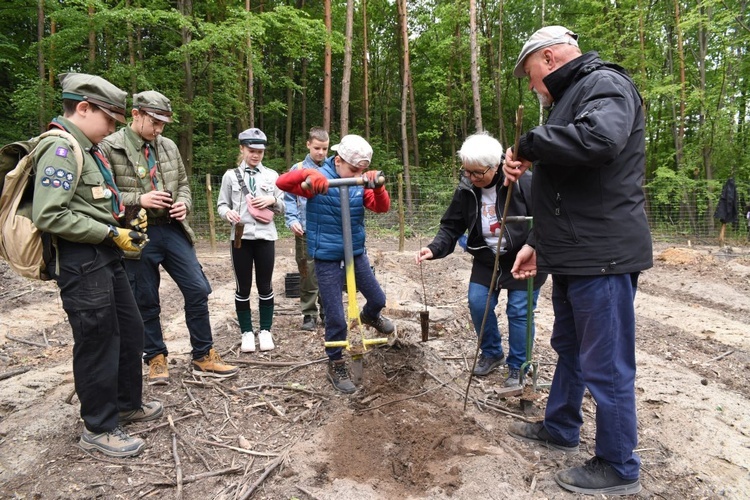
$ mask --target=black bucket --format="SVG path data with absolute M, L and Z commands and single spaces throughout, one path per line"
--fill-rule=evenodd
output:
M 285 296 L 288 298 L 300 298 L 300 283 L 301 277 L 299 273 L 287 273 L 285 276 Z

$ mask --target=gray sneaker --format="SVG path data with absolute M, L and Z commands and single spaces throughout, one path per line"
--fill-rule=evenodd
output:
M 486 376 L 498 367 L 504 363 L 505 359 L 504 355 L 497 357 L 492 357 L 481 354 L 474 368 L 473 374 L 477 376 Z
M 392 322 L 381 314 L 379 314 L 377 318 L 372 318 L 367 315 L 363 312 L 361 312 L 360 317 L 360 321 L 364 324 L 368 325 L 372 327 L 380 333 L 386 335 L 392 334 L 396 330 Z
M 304 315 L 303 320 L 303 322 L 301 328 L 304 331 L 312 331 L 316 330 L 317 326 L 316 318 L 310 315 Z
M 157 401 L 153 401 L 142 405 L 139 409 L 128 411 L 123 411 L 119 412 L 119 423 L 122 425 L 135 422 L 144 422 L 154 420 L 160 417 L 163 413 L 163 405 Z
M 624 479 L 620 477 L 609 463 L 595 455 L 581 466 L 558 472 L 555 476 L 556 482 L 563 488 L 573 492 L 591 495 L 632 495 L 641 491 L 641 485 L 638 479 Z
M 508 375 L 503 383 L 504 387 L 515 387 L 521 385 L 520 380 L 520 370 L 510 367 L 508 369 Z
M 135 456 L 142 452 L 145 445 L 145 441 L 139 438 L 129 436 L 120 426 L 111 431 L 98 434 L 92 432 L 85 428 L 79 442 L 81 448 L 88 451 L 97 450 L 111 457 L 128 457 Z
M 341 360 L 329 361 L 328 365 L 327 376 L 335 389 L 346 394 L 351 394 L 356 391 L 356 387 L 351 380 L 345 362 L 342 358 Z
M 569 453 L 578 453 L 579 449 L 579 445 L 569 446 L 555 442 L 544 426 L 543 422 L 534 422 L 536 423 L 513 422 L 509 425 L 508 430 L 509 434 L 522 440 L 544 445 L 551 448 Z

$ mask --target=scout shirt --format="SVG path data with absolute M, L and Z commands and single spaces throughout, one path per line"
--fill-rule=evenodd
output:
M 35 155 L 35 172 L 32 220 L 38 229 L 72 242 L 97 244 L 103 242 L 109 233 L 108 225 L 118 225 L 112 210 L 112 194 L 109 190 L 102 174 L 90 151 L 93 144 L 76 125 L 61 116 L 56 119 L 67 131 L 73 135 L 81 146 L 84 160 L 81 176 L 77 179 L 77 164 L 70 143 L 63 138 L 52 137 L 43 139 L 37 147 Z

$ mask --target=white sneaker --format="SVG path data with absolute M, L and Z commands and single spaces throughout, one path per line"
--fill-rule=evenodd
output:
M 246 332 L 242 333 L 242 340 L 240 348 L 241 352 L 255 352 L 255 337 L 254 332 L 250 331 L 251 332 Z
M 275 347 L 272 336 L 270 331 L 266 330 L 261 330 L 258 335 L 258 339 L 259 345 L 261 351 L 267 351 L 271 350 Z

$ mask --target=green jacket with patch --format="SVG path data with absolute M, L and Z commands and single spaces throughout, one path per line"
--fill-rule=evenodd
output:
M 83 150 L 84 163 L 80 178 L 77 177 L 77 165 L 69 143 L 64 138 L 52 138 L 42 139 L 35 154 L 35 172 L 32 220 L 38 229 L 72 242 L 96 244 L 103 242 L 109 233 L 108 225 L 118 225 L 112 210 L 112 200 L 104 195 L 109 192 L 102 174 L 90 151 L 93 144 L 76 125 L 61 116 L 56 119 L 76 138 Z
M 143 151 L 144 140 L 128 126 L 110 135 L 99 145 L 112 166 L 116 184 L 121 192 L 124 205 L 140 205 L 140 196 L 152 190 L 146 160 Z M 173 202 L 182 202 L 186 205 L 188 215 L 192 210 L 192 200 L 188 177 L 178 148 L 172 140 L 158 135 L 152 145 L 156 152 L 158 189 L 172 192 Z M 147 209 L 149 218 L 168 216 L 168 209 Z M 189 241 L 194 244 L 195 236 L 186 219 L 181 222 Z

